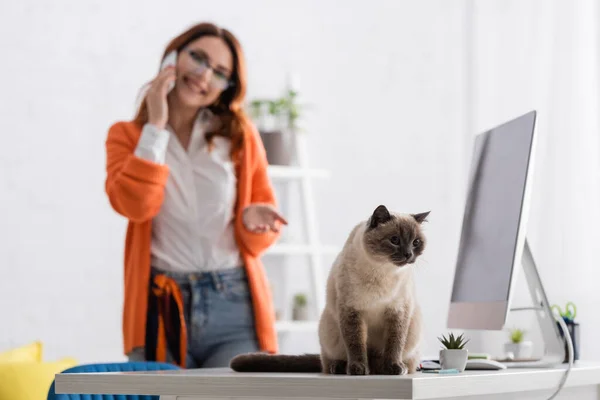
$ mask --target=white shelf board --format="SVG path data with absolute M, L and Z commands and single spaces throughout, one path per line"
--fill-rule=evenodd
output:
M 316 332 L 318 328 L 318 321 L 289 321 L 284 320 L 280 321 L 276 321 L 276 328 L 277 332 Z
M 271 255 L 309 255 L 313 254 L 324 255 L 334 255 L 338 253 L 340 249 L 335 246 L 316 246 L 293 244 L 285 244 L 287 243 L 278 244 L 276 243 L 266 251 L 266 254 Z
M 330 171 L 324 169 L 306 168 L 295 166 L 291 166 L 269 165 L 267 169 L 269 176 L 273 179 L 297 179 L 305 177 L 320 178 L 325 179 L 330 177 L 331 175 Z

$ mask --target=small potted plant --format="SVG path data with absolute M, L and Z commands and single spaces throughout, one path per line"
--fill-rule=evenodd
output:
M 292 135 L 287 128 L 285 108 L 285 102 L 281 99 L 255 99 L 250 104 L 250 113 L 257 126 L 264 147 L 266 152 L 267 160 L 270 165 L 292 165 L 293 161 L 292 152 L 293 148 Z
M 307 106 L 298 103 L 299 94 L 295 88 L 289 87 L 281 97 L 270 99 L 254 99 L 247 106 L 250 114 L 257 127 L 266 152 L 267 160 L 270 165 L 283 165 L 287 166 L 291 165 L 296 161 L 294 158 L 294 144 L 293 135 L 298 133 L 301 130 L 298 124 L 302 114 Z
M 439 356 L 441 369 L 455 369 L 462 373 L 465 369 L 468 357 L 468 350 L 463 347 L 470 341 L 464 339 L 463 334 L 456 336 L 451 332 L 448 337 L 444 336 L 439 339 L 444 348 L 440 350 L 440 354 Z
M 533 351 L 533 343 L 530 341 L 524 341 L 526 330 L 515 328 L 511 330 L 510 329 L 509 334 L 510 342 L 506 343 L 504 347 L 506 353 L 512 353 L 514 359 L 517 360 L 523 359 L 527 359 L 531 358 Z
M 294 304 L 292 312 L 292 320 L 299 321 L 308 320 L 308 314 L 307 299 L 305 294 L 299 293 L 294 296 Z

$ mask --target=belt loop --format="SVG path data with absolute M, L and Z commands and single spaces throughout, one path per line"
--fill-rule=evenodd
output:
M 220 291 L 223 289 L 223 285 L 222 280 L 220 276 L 217 272 L 213 271 L 211 271 L 211 273 L 213 280 L 214 285 L 216 289 L 216 290 Z

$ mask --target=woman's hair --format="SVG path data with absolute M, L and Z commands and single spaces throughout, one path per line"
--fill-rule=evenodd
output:
M 240 43 L 232 33 L 211 23 L 200 23 L 190 28 L 170 41 L 164 52 L 163 59 L 174 49 L 179 53 L 183 48 L 193 41 L 206 36 L 218 37 L 224 40 L 232 54 L 233 60 L 233 67 L 230 86 L 222 92 L 216 102 L 208 107 L 221 121 L 219 130 L 215 132 L 207 132 L 206 137 L 209 147 L 212 147 L 212 138 L 216 136 L 223 136 L 231 139 L 231 158 L 236 161 L 242 147 L 244 138 L 244 129 L 249 122 L 248 117 L 243 109 L 243 103 L 245 98 L 247 85 L 246 66 Z M 143 98 L 135 118 L 136 123 L 143 125 L 148 121 L 148 114 L 146 102 Z

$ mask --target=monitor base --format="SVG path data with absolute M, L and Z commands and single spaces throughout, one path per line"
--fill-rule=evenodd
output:
M 534 307 L 513 308 L 509 311 L 516 311 L 533 310 L 535 311 L 545 346 L 544 355 L 538 361 L 513 361 L 504 363 L 510 368 L 536 368 L 555 367 L 563 363 L 565 359 L 565 347 L 563 339 L 559 331 L 552 311 L 545 292 L 528 240 L 525 238 L 521 262 Z

